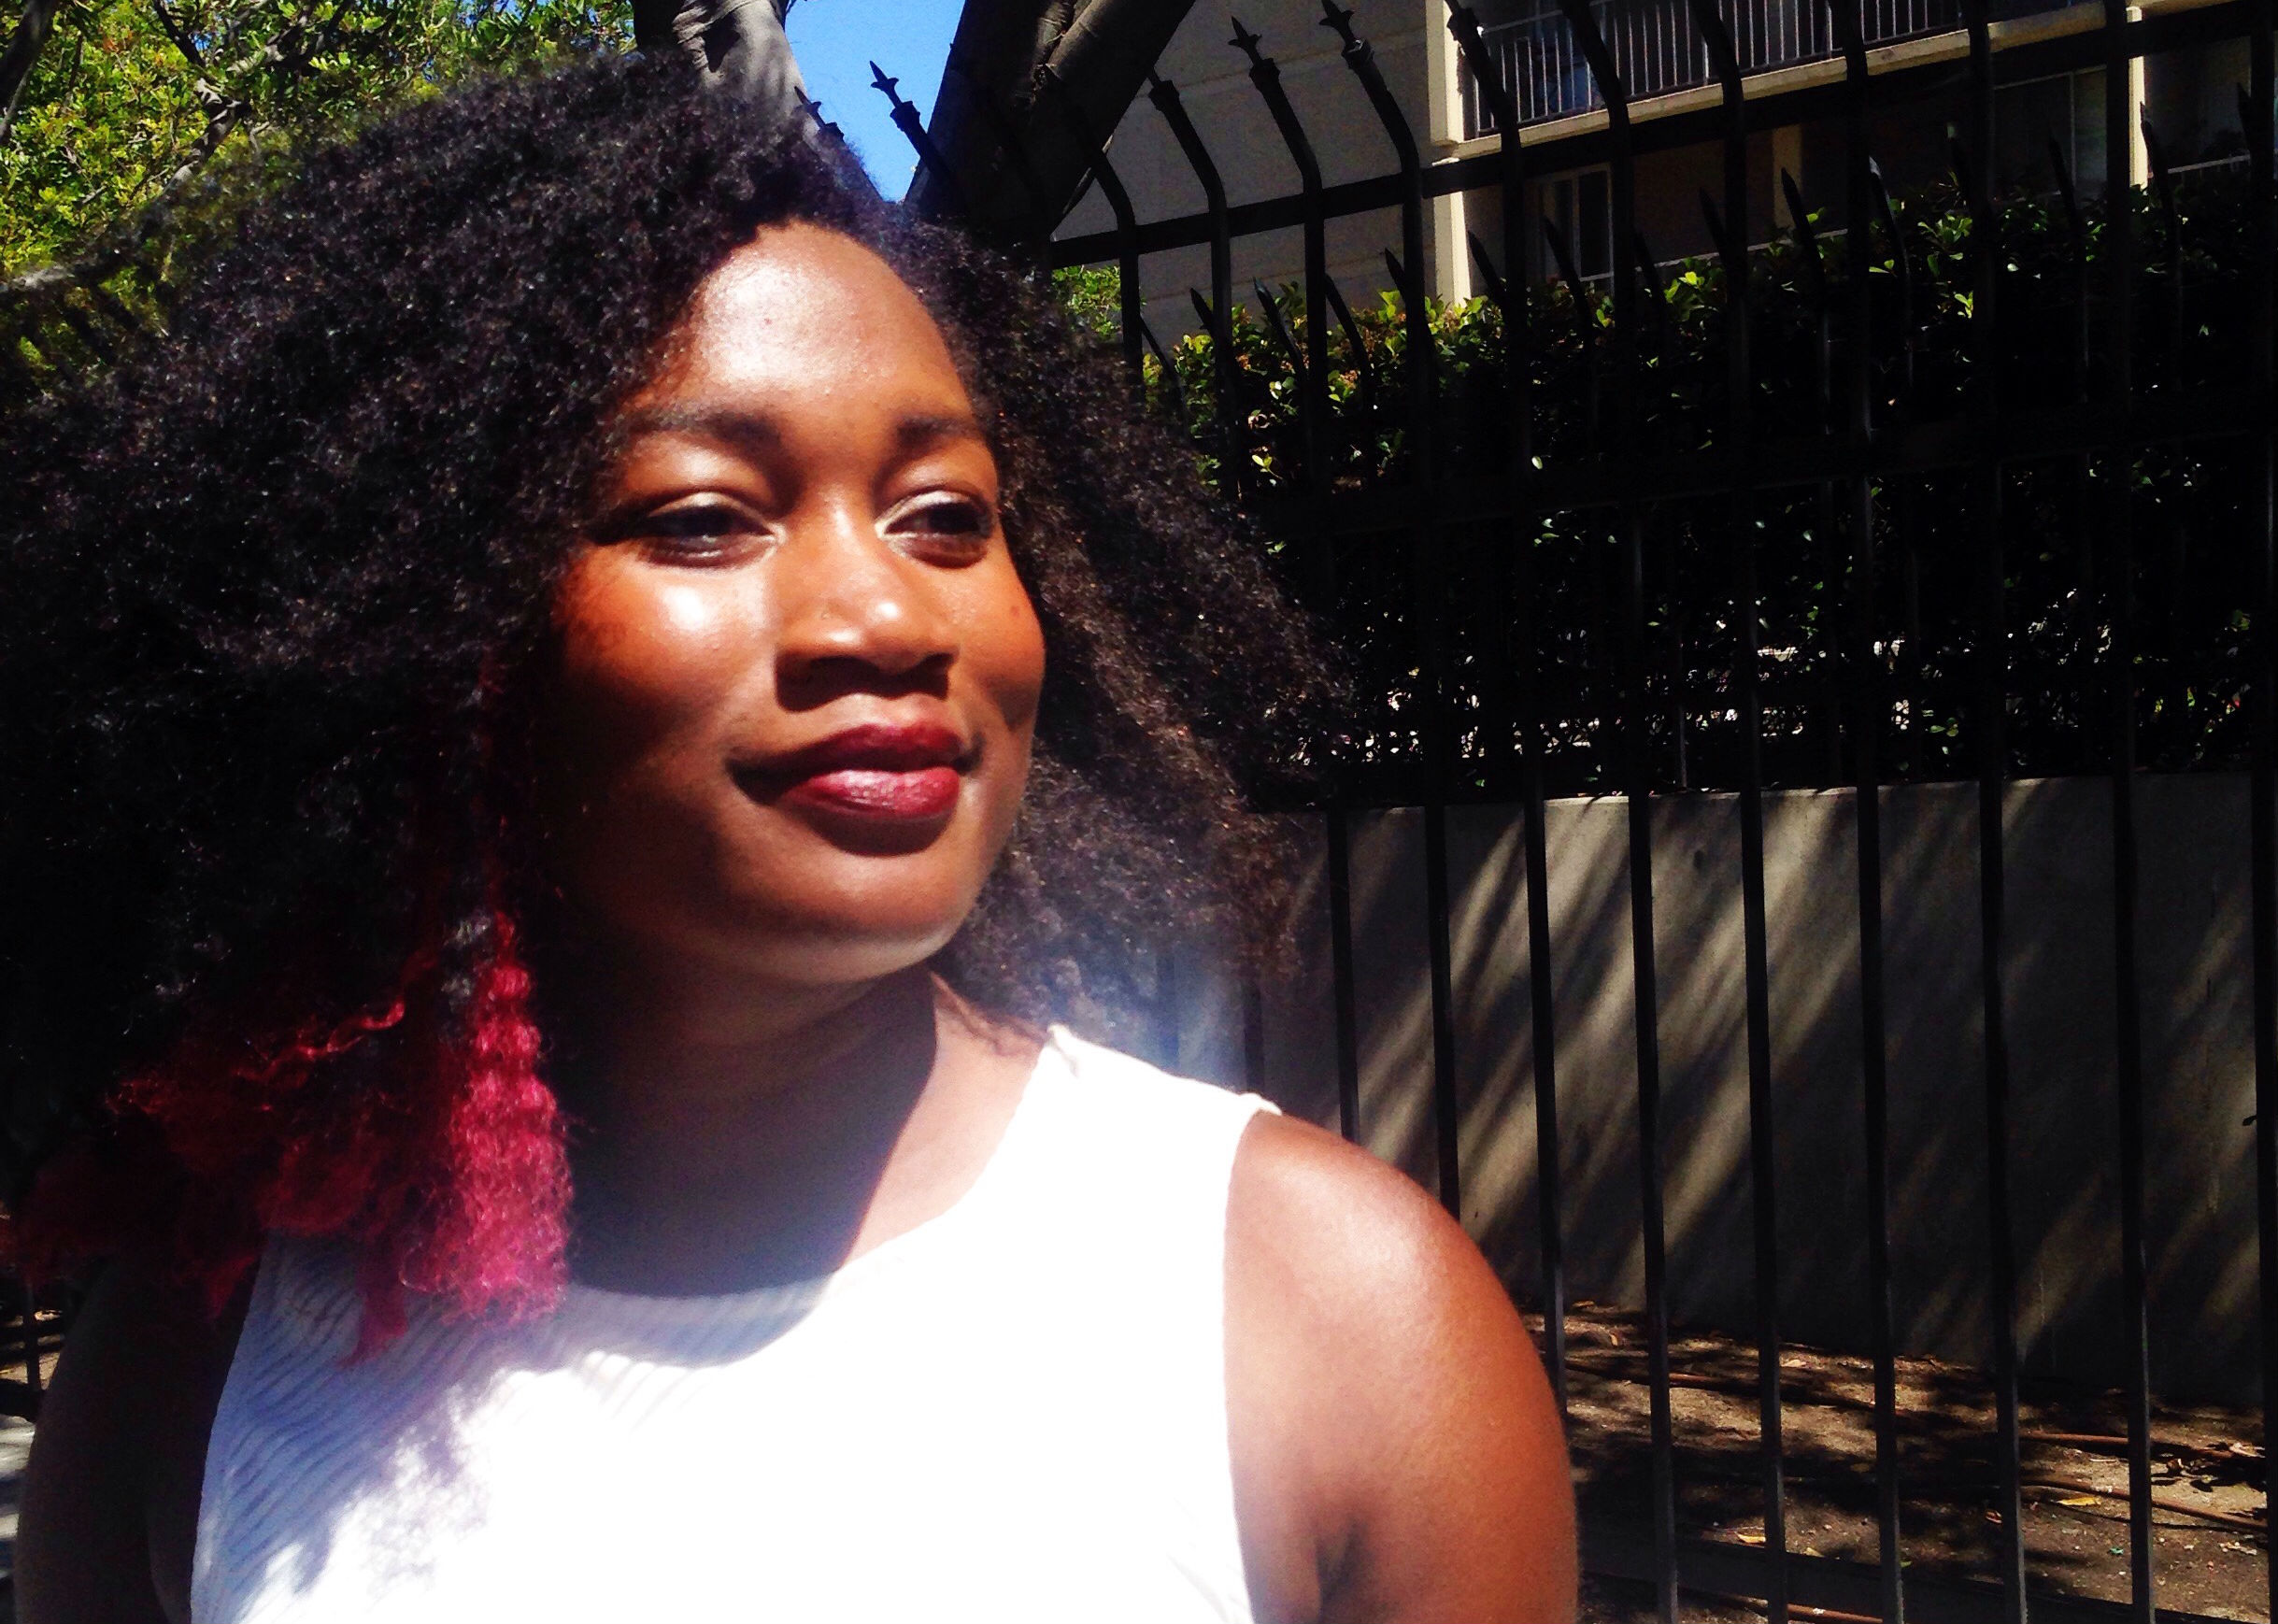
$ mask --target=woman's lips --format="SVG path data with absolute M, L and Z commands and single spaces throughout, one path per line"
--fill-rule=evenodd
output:
M 947 816 L 955 806 L 960 791 L 960 774 L 947 765 L 910 770 L 844 769 L 823 773 L 797 781 L 785 791 L 782 799 L 802 802 L 829 811 L 881 820 L 928 820 Z
M 832 817 L 876 824 L 918 824 L 943 819 L 955 809 L 961 785 L 962 741 L 951 730 L 933 724 L 873 724 L 853 728 L 790 754 L 754 764 L 748 772 L 764 799 L 796 804 Z

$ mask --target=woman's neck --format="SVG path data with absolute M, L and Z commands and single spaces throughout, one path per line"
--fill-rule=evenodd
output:
M 973 1011 L 920 968 L 854 989 L 752 990 L 737 1001 L 697 1000 L 684 979 L 671 992 L 628 978 L 612 987 L 580 988 L 561 1087 L 572 1122 L 574 1273 L 584 1283 L 649 1295 L 709 1294 L 815 1277 L 954 1204 L 992 1151 L 1033 1059 L 1033 1047 Z

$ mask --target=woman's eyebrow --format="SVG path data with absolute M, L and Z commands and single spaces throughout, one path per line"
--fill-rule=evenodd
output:
M 776 419 L 771 414 L 719 407 L 676 406 L 648 406 L 630 409 L 621 421 L 622 432 L 629 437 L 648 434 L 684 434 L 738 448 L 775 448 L 784 437 Z
M 915 414 L 903 416 L 896 426 L 895 437 L 898 449 L 905 452 L 945 441 L 968 440 L 986 441 L 986 436 L 978 421 L 969 414 Z
M 634 408 L 626 413 L 620 427 L 628 437 L 648 434 L 685 434 L 735 447 L 771 449 L 780 445 L 785 435 L 774 414 L 722 407 L 659 406 Z M 897 449 L 906 453 L 947 441 L 968 440 L 985 441 L 986 435 L 977 420 L 966 413 L 915 413 L 903 415 L 895 423 L 894 439 Z

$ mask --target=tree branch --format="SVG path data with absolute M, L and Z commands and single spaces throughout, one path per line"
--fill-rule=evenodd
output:
M 168 194 L 192 178 L 209 163 L 249 109 L 249 104 L 240 99 L 227 97 L 217 93 L 205 94 L 208 88 L 201 81 L 199 88 L 206 120 L 206 127 L 191 154 L 178 168 L 164 190 Z
M 970 222 L 991 235 L 1030 241 L 1045 240 L 1075 201 L 1091 165 L 1091 153 L 1061 108 L 1039 105 L 1036 90 L 1042 70 L 1048 65 L 1070 102 L 1103 139 L 1115 129 L 1193 0 L 966 0 L 930 123 L 931 137 L 984 218 Z M 952 207 L 947 190 L 929 170 L 918 171 L 908 198 L 919 215 L 937 215 Z M 1018 160 L 1004 150 L 1008 132 L 1022 149 Z
M 51 34 L 61 0 L 25 0 L 24 9 L 4 52 L 0 52 L 0 141 L 5 141 L 11 128 L 25 84 L 40 52 Z
M 203 73 L 205 66 L 204 58 L 194 42 L 178 25 L 164 0 L 151 0 L 152 7 L 163 31 L 192 67 Z

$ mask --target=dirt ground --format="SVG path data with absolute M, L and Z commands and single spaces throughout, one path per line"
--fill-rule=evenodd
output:
M 2160 1607 L 2268 1624 L 2266 1474 L 2259 1416 L 2211 1407 L 2154 1405 L 2155 1598 Z M 2023 1521 L 2029 1582 L 2034 1590 L 2123 1602 L 2129 1597 L 2126 1426 L 2122 1394 L 2028 1385 L 2019 1397 L 2026 1504 Z M 1898 1369 L 1902 1546 L 1909 1573 L 1991 1580 L 1997 1554 L 1993 1399 L 1984 1373 L 1929 1360 L 1901 1360 Z M 1789 1547 L 1796 1552 L 1875 1561 L 1872 1365 L 1868 1360 L 1793 1346 L 1783 1350 L 1784 1450 Z M 1754 1346 L 1716 1334 L 1672 1338 L 1679 1534 L 1762 1546 L 1764 1511 Z M 1583 1303 L 1569 1316 L 1569 1426 L 1585 1519 L 1642 1529 L 1650 1528 L 1649 1403 L 1643 1331 L 1635 1318 Z M 1653 1617 L 1650 1588 L 1594 1580 L 1585 1594 L 1585 1618 L 1602 1624 Z M 1696 1601 L 1685 1609 L 1687 1619 L 1744 1618 L 1761 1615 Z
M 1582 1581 L 1580 1624 L 1653 1624 L 1658 1617 L 1655 1593 L 1651 1586 L 1586 1575 Z M 1762 1610 L 1702 1601 L 1699 1598 L 1686 1597 L 1681 1615 L 1687 1624 L 1739 1624 L 1752 1620 L 1761 1624 Z M 1790 1609 L 1796 1618 L 1808 1618 L 1810 1615 L 1801 1609 Z

